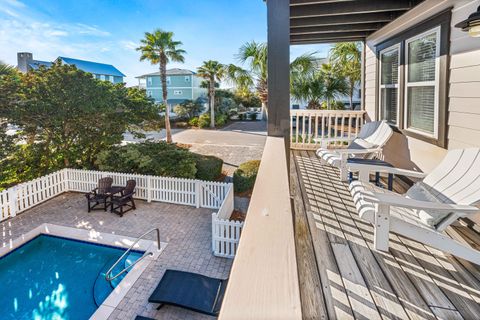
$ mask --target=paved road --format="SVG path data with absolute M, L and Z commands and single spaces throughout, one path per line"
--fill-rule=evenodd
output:
M 224 160 L 224 170 L 228 176 L 232 176 L 234 170 L 242 163 L 246 161 L 260 159 L 262 154 L 266 138 L 266 122 L 262 121 L 251 122 L 250 120 L 245 122 L 235 122 L 228 126 L 220 130 L 198 129 L 188 129 L 184 130 L 176 129 L 172 130 L 173 138 L 174 142 L 192 145 L 191 151 L 207 155 L 214 155 Z M 158 140 L 165 139 L 165 129 L 158 132 L 146 132 L 147 139 Z M 124 143 L 143 141 L 143 139 L 135 139 L 130 133 L 124 134 Z
M 236 122 L 220 130 L 190 129 L 178 132 L 173 135 L 174 142 L 183 143 L 192 145 L 191 151 L 203 154 L 216 156 L 224 160 L 224 171 L 231 177 L 234 170 L 242 163 L 249 160 L 261 159 L 262 154 L 266 139 L 266 122 L 261 121 L 255 122 Z

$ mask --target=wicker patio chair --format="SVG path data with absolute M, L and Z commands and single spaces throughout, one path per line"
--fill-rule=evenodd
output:
M 122 216 L 126 212 L 137 209 L 136 208 L 133 196 L 135 192 L 136 182 L 135 180 L 128 180 L 126 186 L 122 191 L 120 196 L 113 195 L 111 201 L 111 211 Z M 128 208 L 124 211 L 124 207 Z
M 109 177 L 106 177 L 99 179 L 97 188 L 86 194 L 85 195 L 87 199 L 88 207 L 88 212 L 91 212 L 91 210 L 102 210 L 107 211 L 108 205 L 108 200 L 110 196 L 109 192 L 111 188 L 113 182 L 113 178 Z

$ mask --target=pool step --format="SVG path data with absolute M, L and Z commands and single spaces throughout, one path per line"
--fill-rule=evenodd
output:
M 100 306 L 103 302 L 113 290 L 123 279 L 127 273 L 123 274 L 111 281 L 108 281 L 104 278 L 107 272 L 117 260 L 119 258 L 113 258 L 104 265 L 98 275 L 95 282 L 93 292 L 94 299 L 97 306 Z M 135 252 L 131 252 L 118 263 L 112 271 L 110 275 L 114 276 L 121 272 L 125 268 L 129 266 L 137 260 L 141 255 L 141 254 Z
M 113 290 L 113 288 L 109 282 L 105 278 L 106 273 L 111 266 L 115 263 L 116 259 L 111 259 L 103 266 L 96 279 L 94 285 L 93 292 L 93 296 L 96 306 L 100 306 L 103 302 Z

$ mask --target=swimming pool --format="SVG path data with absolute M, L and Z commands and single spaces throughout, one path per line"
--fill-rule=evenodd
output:
M 110 283 L 105 280 L 105 273 L 125 251 L 125 249 L 55 236 L 41 234 L 0 258 L 0 297 L 1 319 L 53 319 L 57 320 L 64 319 L 74 320 L 79 319 L 88 319 L 104 301 L 122 279 L 124 275 L 116 279 Z M 144 254 L 140 251 L 131 251 L 115 269 L 112 273 L 114 275 L 125 267 L 134 262 Z

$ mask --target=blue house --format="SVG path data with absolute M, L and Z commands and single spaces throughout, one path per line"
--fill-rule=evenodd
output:
M 60 61 L 64 64 L 69 65 L 75 65 L 79 69 L 92 74 L 94 78 L 115 83 L 122 83 L 125 75 L 112 65 L 64 57 L 59 56 L 55 61 Z M 30 70 L 37 70 L 40 66 L 51 67 L 52 62 L 36 60 L 33 59 L 33 53 L 21 52 L 16 54 L 18 63 L 17 68 L 22 72 L 27 72 Z

